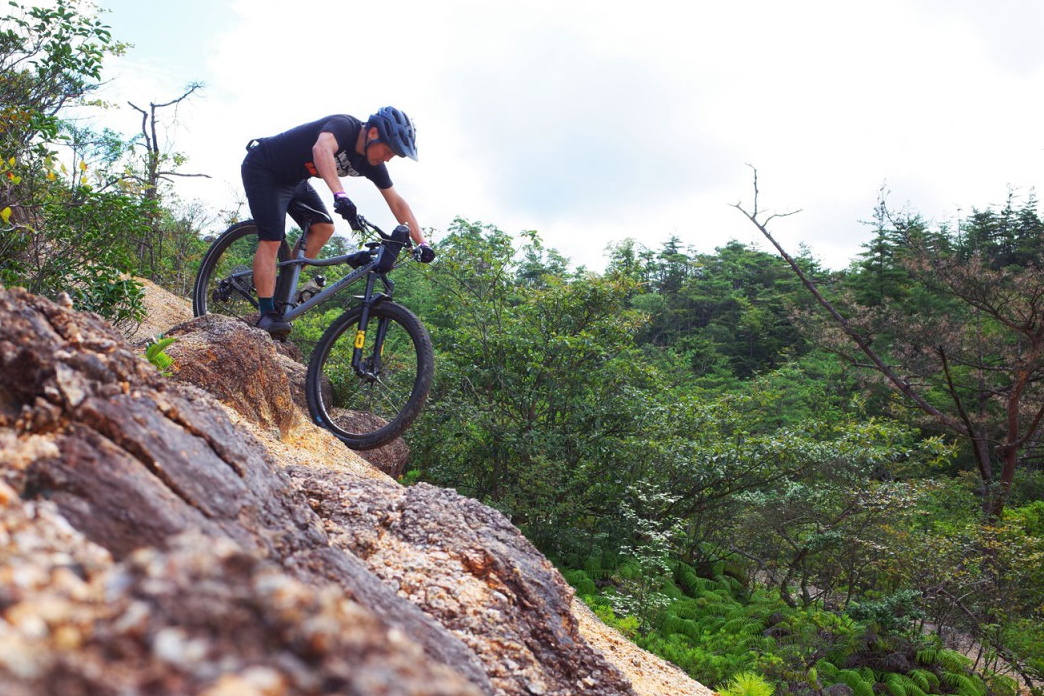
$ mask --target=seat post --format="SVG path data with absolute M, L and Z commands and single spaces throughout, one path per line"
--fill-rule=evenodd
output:
M 301 234 L 294 246 L 292 251 L 291 258 L 296 259 L 304 258 L 306 256 L 307 240 L 307 236 L 311 225 L 310 221 L 303 225 Z

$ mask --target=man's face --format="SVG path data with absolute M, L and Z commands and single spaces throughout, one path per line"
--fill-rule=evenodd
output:
M 366 153 L 369 164 L 374 165 L 390 161 L 396 154 L 388 145 L 382 142 L 378 142 L 371 145 L 366 149 Z M 368 140 L 376 140 L 379 136 L 379 131 L 375 128 L 370 128 L 368 135 Z
M 367 157 L 370 164 L 373 165 L 390 161 L 396 154 L 386 143 L 374 143 L 367 149 Z

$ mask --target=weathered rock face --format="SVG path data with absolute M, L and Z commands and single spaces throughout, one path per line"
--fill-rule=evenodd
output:
M 284 436 L 291 427 L 295 414 L 292 393 L 287 372 L 280 368 L 280 358 L 272 341 L 259 340 L 260 330 L 239 321 L 230 321 L 225 316 L 207 315 L 178 326 L 165 334 L 177 340 L 167 351 L 175 360 L 173 370 L 180 381 L 199 385 L 206 384 L 206 390 L 263 428 L 272 428 Z
M 188 534 L 170 538 L 166 552 L 144 547 L 116 564 L 109 553 L 70 528 L 50 501 L 20 502 L 8 486 L 0 483 L 0 556 L 3 571 L 0 632 L 0 692 L 8 696 L 92 694 L 96 696 L 201 694 L 236 696 L 288 694 L 436 694 L 447 696 L 483 693 L 452 669 L 426 658 L 419 647 L 397 630 L 391 630 L 370 611 L 346 598 L 338 586 L 314 587 L 295 580 L 275 565 L 244 551 L 230 541 Z
M 264 339 L 264 334 L 244 322 L 230 321 L 225 317 L 206 315 L 180 324 L 164 334 L 177 340 L 166 352 L 175 360 L 172 376 L 178 380 L 199 386 L 262 428 L 275 431 L 285 437 L 297 418 L 306 417 L 307 409 L 304 387 L 307 368 L 300 361 L 300 352 L 292 342 L 274 342 Z M 408 461 L 409 449 L 401 438 L 379 448 L 357 454 L 394 479 L 401 476 Z
M 569 609 L 571 593 L 558 574 L 501 515 L 451 492 L 308 466 L 280 467 L 255 437 L 236 425 L 211 394 L 183 381 L 165 379 L 103 322 L 17 290 L 0 290 L 0 475 L 9 488 L 0 488 L 0 548 L 4 569 L 25 566 L 0 595 L 0 611 L 14 633 L 0 622 L 0 655 L 33 654 L 31 670 L 0 656 L 0 693 L 419 694 L 632 694 L 628 680 L 580 637 Z M 192 352 L 179 356 L 179 365 L 230 365 L 250 394 L 220 393 L 220 398 L 268 432 L 284 435 L 298 417 L 266 335 L 209 317 L 193 328 Z M 101 669 L 116 669 L 120 678 L 103 678 Z
M 373 573 L 458 636 L 480 657 L 497 693 L 599 693 L 618 680 L 599 655 L 578 648 L 577 623 L 570 609 L 571 590 L 547 560 L 498 512 L 454 492 L 422 484 L 406 488 L 387 482 L 318 474 L 314 469 L 295 467 L 288 471 L 323 519 L 332 544 L 361 558 Z M 574 685 L 572 690 L 562 691 L 560 684 Z

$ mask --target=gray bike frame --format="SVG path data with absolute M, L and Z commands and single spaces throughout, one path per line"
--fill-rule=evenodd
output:
M 383 248 L 366 264 L 356 269 L 331 285 L 325 287 L 306 301 L 294 306 L 293 302 L 302 270 L 304 266 L 314 266 L 318 267 L 344 264 L 354 254 L 350 254 L 318 260 L 305 257 L 303 249 L 298 251 L 298 257 L 276 264 L 280 269 L 291 266 L 291 281 L 288 285 L 285 297 L 279 298 L 284 304 L 283 319 L 290 321 L 302 315 L 315 306 L 357 281 L 365 275 L 370 274 L 366 284 L 366 289 L 363 295 L 364 304 L 373 304 L 373 288 L 376 278 L 380 278 L 390 297 L 395 284 L 382 273 L 370 273 L 380 260 L 383 253 Z M 387 297 L 381 294 L 380 299 Z

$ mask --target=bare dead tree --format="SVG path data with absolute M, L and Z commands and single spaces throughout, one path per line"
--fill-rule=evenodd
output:
M 187 178 L 210 178 L 209 174 L 197 173 L 186 173 L 176 170 L 182 162 L 182 157 L 165 150 L 160 140 L 159 133 L 161 122 L 159 111 L 173 107 L 174 113 L 171 122 L 176 125 L 178 109 L 183 102 L 203 87 L 202 83 L 191 83 L 179 97 L 163 103 L 150 102 L 147 110 L 131 102 L 127 103 L 141 114 L 141 133 L 145 148 L 144 175 L 131 177 L 137 179 L 143 188 L 145 201 L 150 204 L 150 236 L 139 243 L 139 260 L 144 263 L 148 258 L 150 268 L 155 268 L 157 260 L 162 254 L 163 244 L 163 234 L 161 218 L 159 213 L 160 191 L 160 183 L 164 181 L 169 182 L 176 177 Z
M 1039 436 L 1044 418 L 1044 397 L 1039 387 L 1044 378 L 1044 283 L 1034 271 L 1015 278 L 975 260 L 961 264 L 944 261 L 926 249 L 916 249 L 910 269 L 930 275 L 949 294 L 1008 332 L 1013 339 L 1007 354 L 995 339 L 990 344 L 993 361 L 987 360 L 982 350 L 972 358 L 960 355 L 960 346 L 947 345 L 941 321 L 911 334 L 924 362 L 934 355 L 929 368 L 900 370 L 874 347 L 874 335 L 841 313 L 769 231 L 768 224 L 774 219 L 795 213 L 767 214 L 759 208 L 758 172 L 754 169 L 754 198 L 752 210 L 739 203 L 733 205 L 761 232 L 789 265 L 838 329 L 869 359 L 869 367 L 881 375 L 887 384 L 930 418 L 945 431 L 970 444 L 983 483 L 990 493 L 999 483 L 999 490 L 984 499 L 985 512 L 994 519 L 1000 517 L 1013 481 L 1020 449 L 1032 443 Z M 980 375 L 980 383 L 971 389 L 977 408 L 969 408 L 956 378 L 955 363 Z M 925 394 L 929 377 L 949 398 L 953 406 L 949 413 L 930 401 Z M 998 478 L 991 463 L 995 452 L 1000 460 L 1001 470 Z M 1000 414 L 983 407 L 985 403 L 999 402 Z M 983 374 L 996 378 L 992 383 L 983 378 Z

